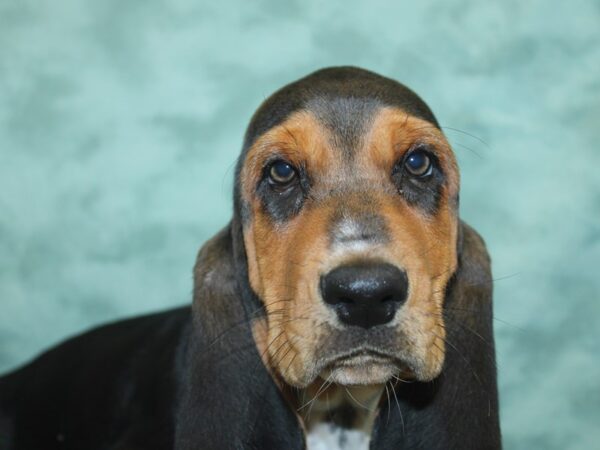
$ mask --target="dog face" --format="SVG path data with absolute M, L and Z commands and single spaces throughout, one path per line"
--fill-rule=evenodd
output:
M 286 87 L 267 100 L 254 116 L 247 133 L 245 147 L 239 161 L 236 194 L 241 217 L 250 286 L 263 303 L 266 314 L 260 321 L 264 331 L 266 360 L 270 369 L 291 385 L 304 388 L 319 377 L 344 385 L 385 383 L 395 375 L 427 381 L 440 374 L 445 354 L 445 329 L 442 315 L 446 284 L 456 269 L 457 215 L 459 180 L 458 168 L 452 150 L 426 105 L 413 93 L 396 82 L 359 69 L 341 68 L 321 71 Z

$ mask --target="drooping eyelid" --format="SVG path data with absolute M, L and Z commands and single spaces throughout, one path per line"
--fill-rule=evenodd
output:
M 308 173 L 306 161 L 300 156 L 302 156 L 298 151 L 278 148 L 273 150 L 267 155 L 264 158 L 261 163 L 260 175 L 258 177 L 255 181 L 255 189 L 258 191 L 264 183 L 268 182 L 270 170 L 274 163 L 281 161 L 291 165 L 296 173 L 297 183 L 301 186 L 303 190 L 307 191 L 310 185 L 310 178 Z M 294 186 L 293 182 L 290 186 Z
M 301 161 L 302 157 L 300 150 L 289 144 L 290 143 L 270 140 L 272 141 L 261 142 L 257 143 L 251 151 L 245 162 L 244 166 L 250 168 L 251 173 L 263 172 L 265 166 L 278 159 L 286 161 L 295 166 L 298 161 Z
M 249 152 L 243 165 L 247 172 L 256 176 L 262 173 L 266 165 L 271 163 L 278 158 L 287 161 L 293 164 L 299 159 L 299 151 L 286 143 L 277 141 L 268 141 L 264 142 L 258 142 Z
M 433 156 L 437 159 L 439 159 L 437 155 L 438 151 L 439 151 L 434 144 L 426 141 L 416 141 L 402 151 L 400 159 L 405 160 L 412 153 L 416 151 L 423 151 L 429 155 Z
M 396 157 L 392 171 L 392 174 L 402 170 L 409 156 L 416 151 L 424 151 L 429 157 L 433 166 L 439 168 L 440 164 L 440 159 L 438 155 L 438 151 L 435 146 L 427 142 L 419 141 L 415 141 L 409 146 L 405 146 L 401 144 L 397 144 L 395 147 L 396 153 Z
M 283 162 L 289 164 L 298 173 L 299 167 L 297 164 L 284 154 L 273 153 L 268 156 L 262 163 L 262 174 L 261 179 L 268 177 L 270 170 L 275 163 L 279 162 Z

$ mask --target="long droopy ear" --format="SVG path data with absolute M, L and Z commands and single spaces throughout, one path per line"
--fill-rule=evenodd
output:
M 446 326 L 446 359 L 441 375 L 430 383 L 399 383 L 394 387 L 398 402 L 390 392 L 391 401 L 382 404 L 372 435 L 371 449 L 383 450 L 402 448 L 436 450 L 460 449 L 465 450 L 494 450 L 502 448 L 499 425 L 492 305 L 492 284 L 490 262 L 483 240 L 472 228 L 461 222 L 458 246 L 459 262 L 457 272 L 448 284 L 444 309 L 444 318 Z
M 187 347 L 182 352 L 179 371 L 183 374 L 178 404 L 175 448 L 179 450 L 270 449 L 304 449 L 304 437 L 297 418 L 282 396 L 262 362 L 252 335 L 250 320 L 252 316 L 244 304 L 247 288 L 242 285 L 244 278 L 238 276 L 233 254 L 232 229 L 231 224 L 204 245 L 199 254 L 194 274 L 195 282 L 193 310 L 193 322 L 188 338 Z

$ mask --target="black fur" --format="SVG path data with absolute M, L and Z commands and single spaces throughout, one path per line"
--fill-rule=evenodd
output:
M 161 449 L 172 448 L 176 391 L 181 369 L 178 359 L 183 350 L 183 337 L 190 332 L 190 308 L 183 308 L 163 313 L 124 321 L 104 326 L 70 340 L 45 353 L 27 366 L 0 379 L 0 415 L 3 415 L 8 429 L 0 437 L 0 449 L 28 450 L 129 448 L 134 449 Z
M 0 450 L 191 449 L 301 449 L 306 445 L 298 419 L 263 366 L 251 334 L 249 319 L 263 313 L 261 302 L 249 286 L 241 223 L 250 218 L 240 199 L 236 180 L 234 217 L 231 223 L 201 249 L 196 266 L 193 308 L 183 308 L 104 326 L 63 343 L 22 368 L 0 378 Z M 491 284 L 488 256 L 481 240 L 471 228 L 461 226 L 460 267 L 448 288 L 446 308 L 448 339 L 456 349 L 449 348 L 443 374 L 432 383 L 416 383 L 398 386 L 399 410 L 394 401 L 383 405 L 373 432 L 372 449 L 451 449 L 474 450 L 500 449 L 492 323 Z M 253 118 L 246 135 L 242 157 L 256 137 L 304 105 L 317 91 L 339 97 L 366 98 L 395 106 L 438 125 L 430 110 L 413 92 L 393 81 L 354 67 L 322 70 L 286 87 L 265 102 Z M 348 128 L 339 140 L 356 139 Z
M 328 117 L 325 121 L 333 130 L 339 133 L 342 142 L 349 138 L 351 143 L 357 136 L 350 125 L 363 124 L 376 106 L 394 106 L 413 116 L 421 118 L 439 128 L 437 121 L 428 106 L 410 89 L 396 81 L 363 69 L 352 67 L 334 67 L 320 70 L 282 88 L 267 99 L 255 113 L 245 135 L 242 157 L 257 138 L 269 129 L 283 122 L 294 112 L 304 109 L 310 109 L 319 117 Z M 328 100 L 341 107 L 333 112 L 330 107 L 332 103 L 323 106 Z

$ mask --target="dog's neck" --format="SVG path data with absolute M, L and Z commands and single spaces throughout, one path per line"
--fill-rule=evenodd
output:
M 306 388 L 297 392 L 294 399 L 294 405 L 306 430 L 308 450 L 334 449 L 353 450 L 367 450 L 380 399 L 384 389 L 384 385 L 354 386 L 344 386 L 336 384 L 330 384 L 319 378 Z
M 320 423 L 327 422 L 345 428 L 357 430 L 370 434 L 376 414 L 377 408 L 384 389 L 384 385 L 350 386 L 344 386 L 332 383 L 328 385 L 326 381 L 319 378 L 296 395 L 296 404 L 298 413 L 302 419 L 304 424 L 309 431 Z

